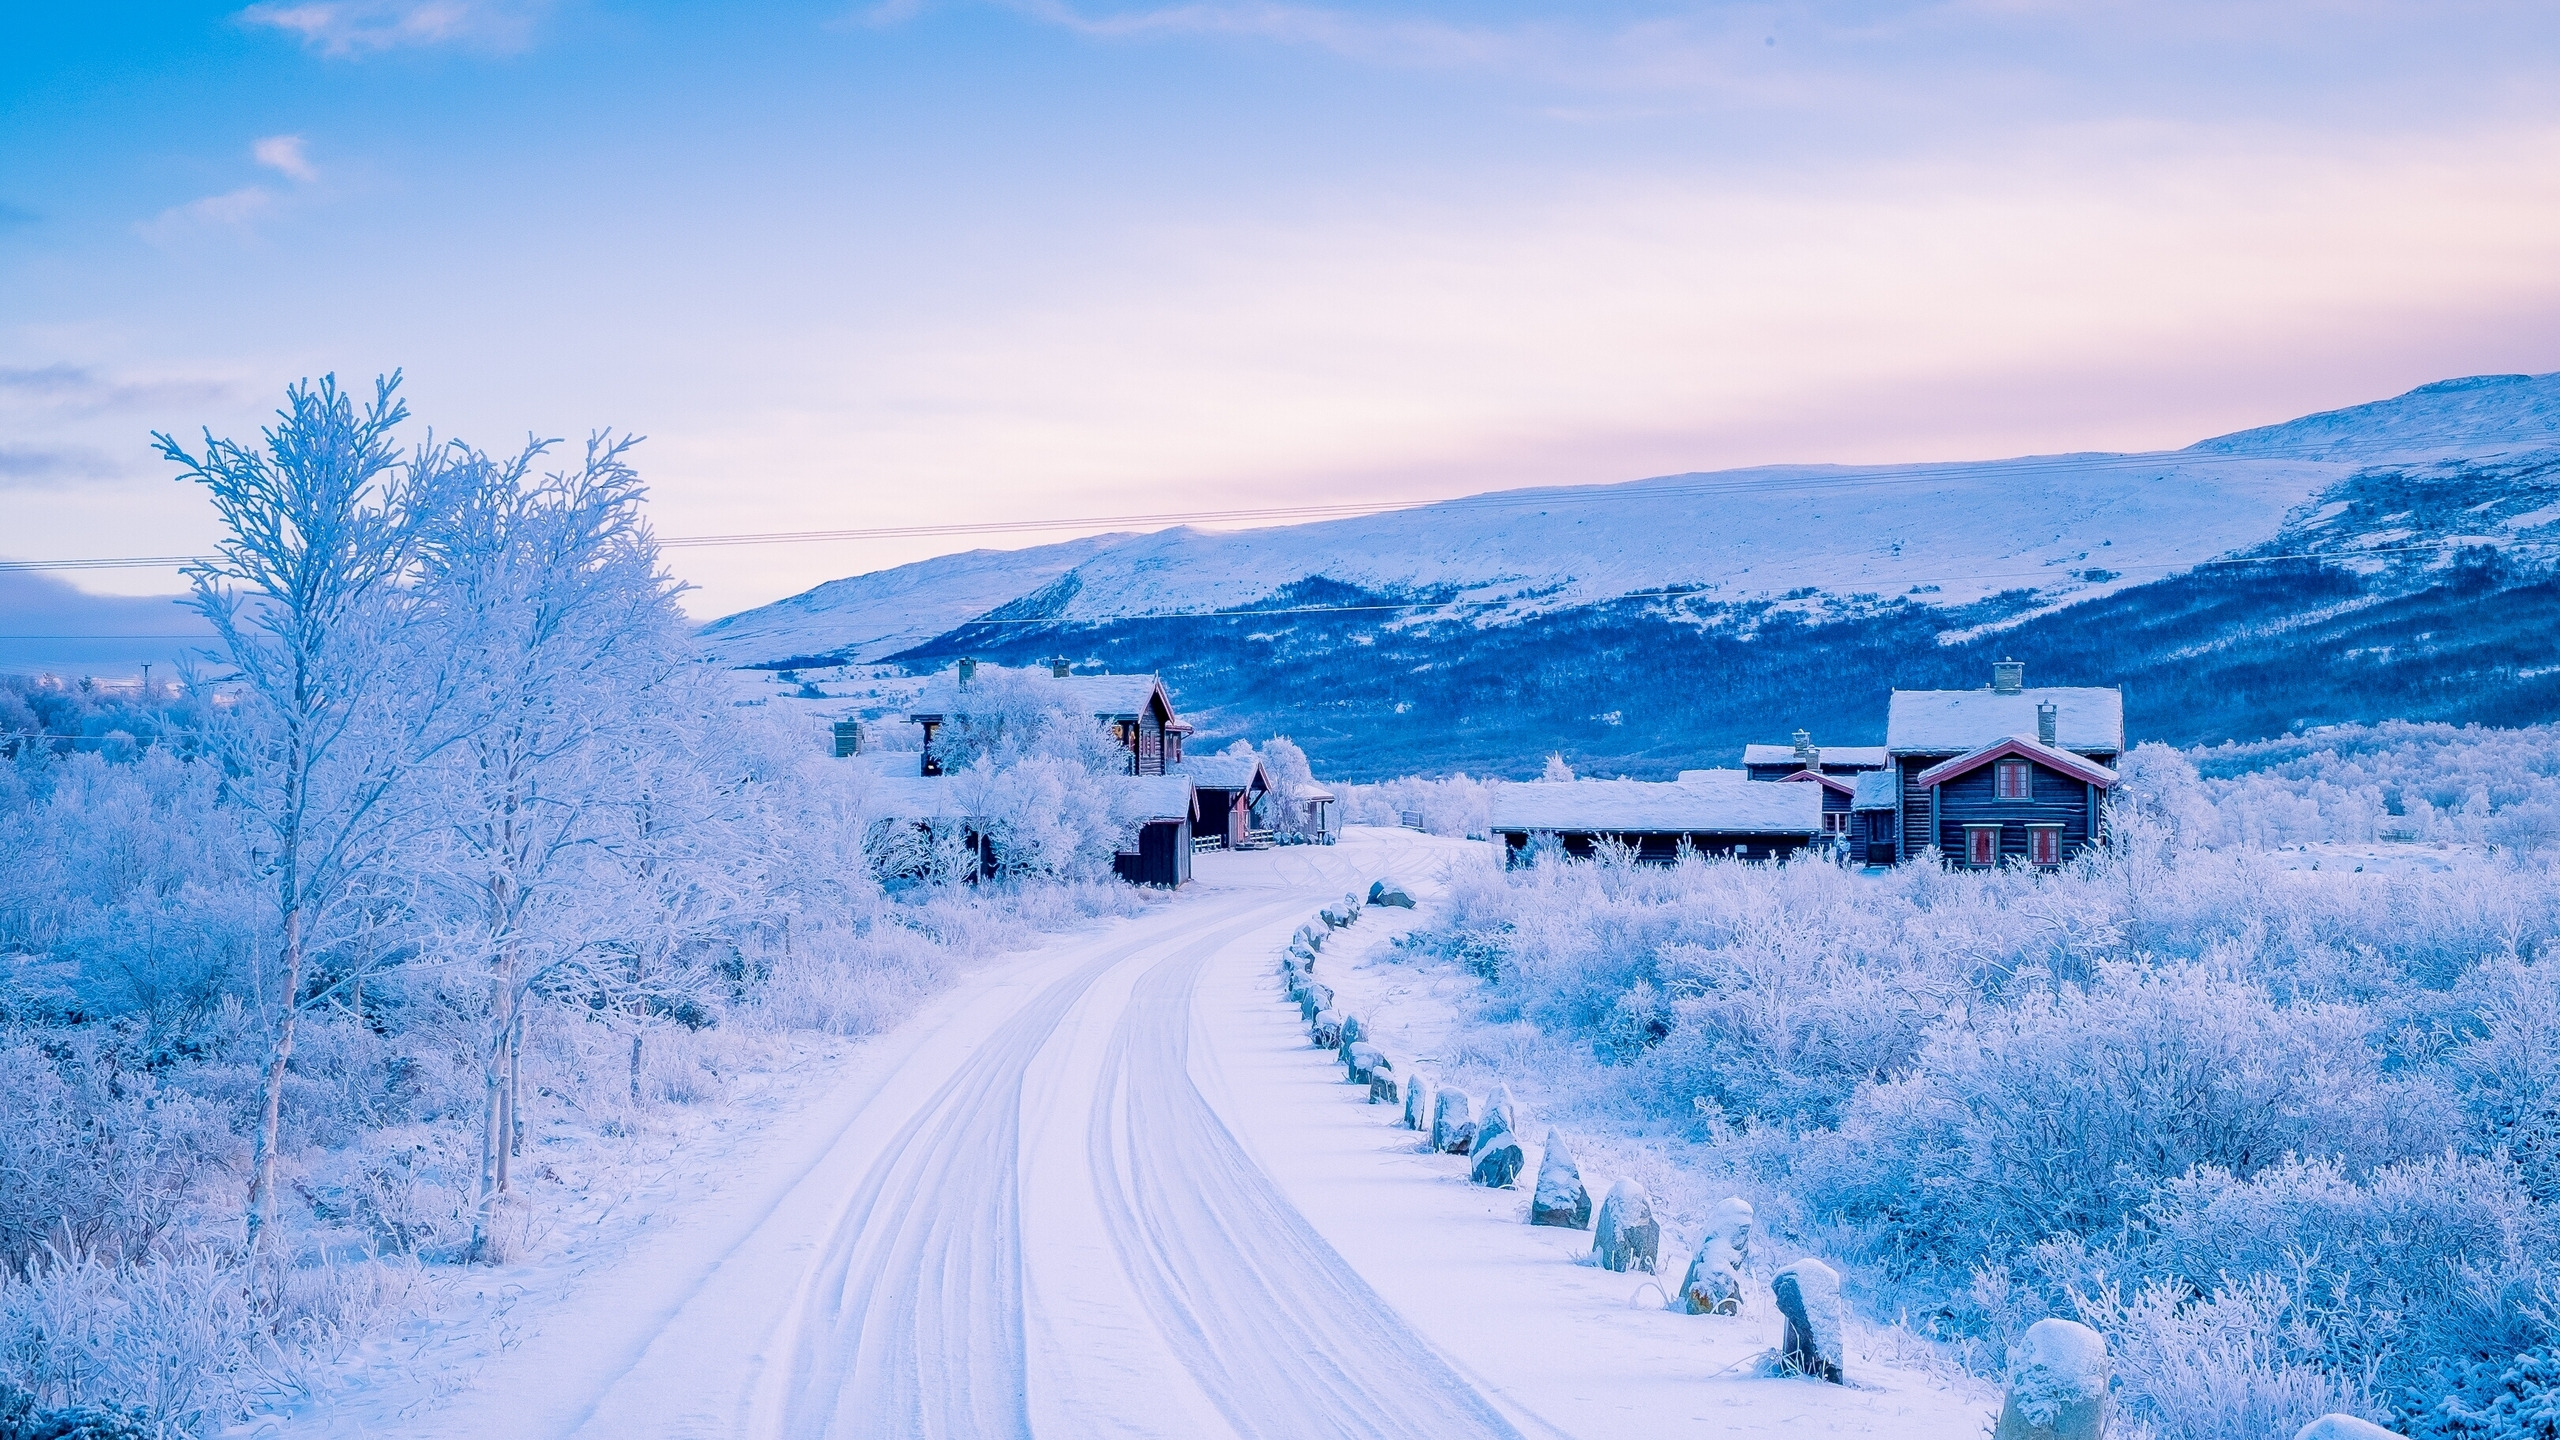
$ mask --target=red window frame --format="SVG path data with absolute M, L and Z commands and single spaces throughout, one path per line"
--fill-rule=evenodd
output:
M 1967 865 L 1977 868 L 1989 868 L 1997 865 L 2000 851 L 2001 827 L 1993 825 L 1967 825 L 1965 829 Z
M 2033 799 L 2032 763 L 2022 759 L 2003 759 L 1995 762 L 1995 781 L 1997 798 L 2003 801 L 2027 801 Z
M 2061 864 L 2062 825 L 2032 825 L 2029 830 L 2031 862 L 2039 866 L 2052 867 Z

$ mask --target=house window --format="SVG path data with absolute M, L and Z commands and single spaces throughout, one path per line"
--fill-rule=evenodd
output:
M 2057 824 L 2038 824 L 2029 827 L 2031 860 L 2035 865 L 2048 867 L 2057 866 L 2061 863 L 2062 826 Z
M 1967 864 L 1974 867 L 1985 868 L 1996 866 L 1998 862 L 2001 827 L 1997 825 L 1969 825 L 1965 827 Z
M 1848 833 L 1850 815 L 1846 812 L 1827 812 L 1823 814 L 1822 820 L 1824 833 L 1835 835 L 1844 835 Z
M 2024 760 L 2004 760 L 1997 763 L 1995 768 L 1997 797 L 2003 801 L 2026 801 L 2032 798 L 2031 763 Z

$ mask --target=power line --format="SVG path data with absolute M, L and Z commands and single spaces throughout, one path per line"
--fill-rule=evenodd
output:
M 2169 452 L 2046 457 L 1994 462 L 1934 462 L 1863 468 L 1768 466 L 1712 479 L 1662 485 L 1642 480 L 1602 485 L 1507 491 L 1437 500 L 1400 500 L 853 528 L 660 537 L 661 548 L 720 548 L 803 543 L 846 543 L 885 539 L 1155 529 L 1188 524 L 1227 524 L 1357 518 L 1409 510 L 1533 509 L 1705 497 L 1737 493 L 1782 494 L 1883 485 L 1935 483 L 1956 479 L 2014 478 L 2114 472 L 2194 465 L 2294 460 L 2307 464 L 2338 463 L 2277 452 Z M 0 561 L 0 572 L 178 568 L 209 563 L 214 556 L 148 556 Z M 2371 443 L 2376 449 L 2464 437 L 2467 432 L 2450 427 Z M 2498 454 L 2443 458 L 2494 461 Z M 2354 442 L 2338 442 L 2325 448 L 2353 451 Z M 1767 474 L 1811 468 L 1818 474 Z
M 1137 620 L 1164 620 L 1501 608 L 1536 603 L 1538 597 L 1394 602 L 1204 610 L 1128 611 L 1077 617 L 978 617 L 953 622 L 944 633 L 983 626 L 1087 626 Z M 2175 574 L 2194 570 L 2301 562 L 2330 562 L 2486 549 L 2502 553 L 2560 551 L 2560 541 L 2497 541 L 2469 538 L 2378 548 L 2217 557 L 2191 562 L 2091 566 L 2118 575 L 2133 573 Z M 1702 597 L 1713 587 L 1704 583 L 1624 591 L 1577 602 L 1575 608 L 1624 600 Z M 0 635 L 0 641 L 167 639 L 214 640 L 209 631 L 180 634 Z M 2055 572 L 2050 567 L 2020 572 L 1970 572 L 1962 576 L 1895 577 L 1922 586 L 1957 580 L 2051 579 Z

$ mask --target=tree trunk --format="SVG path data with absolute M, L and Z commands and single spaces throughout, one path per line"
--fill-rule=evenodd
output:
M 253 1170 L 245 1220 L 248 1251 L 257 1253 L 272 1216 L 276 1162 L 280 1139 L 281 1100 L 295 1037 L 299 980 L 303 959 L 300 910 L 288 909 L 283 926 L 284 991 L 277 1032 L 264 1072 L 261 1117 L 253 1147 Z

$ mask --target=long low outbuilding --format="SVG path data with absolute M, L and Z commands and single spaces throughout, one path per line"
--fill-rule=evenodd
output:
M 1570 855 L 1585 858 L 1606 842 L 1624 846 L 1635 860 L 1670 863 L 1686 848 L 1700 854 L 1756 860 L 1780 859 L 1802 850 L 1824 832 L 1824 786 L 1808 784 L 1763 784 L 1719 778 L 1685 782 L 1586 780 L 1508 784 L 1495 790 L 1490 828 L 1504 846 L 1509 863 L 1521 863 L 1546 836 Z

